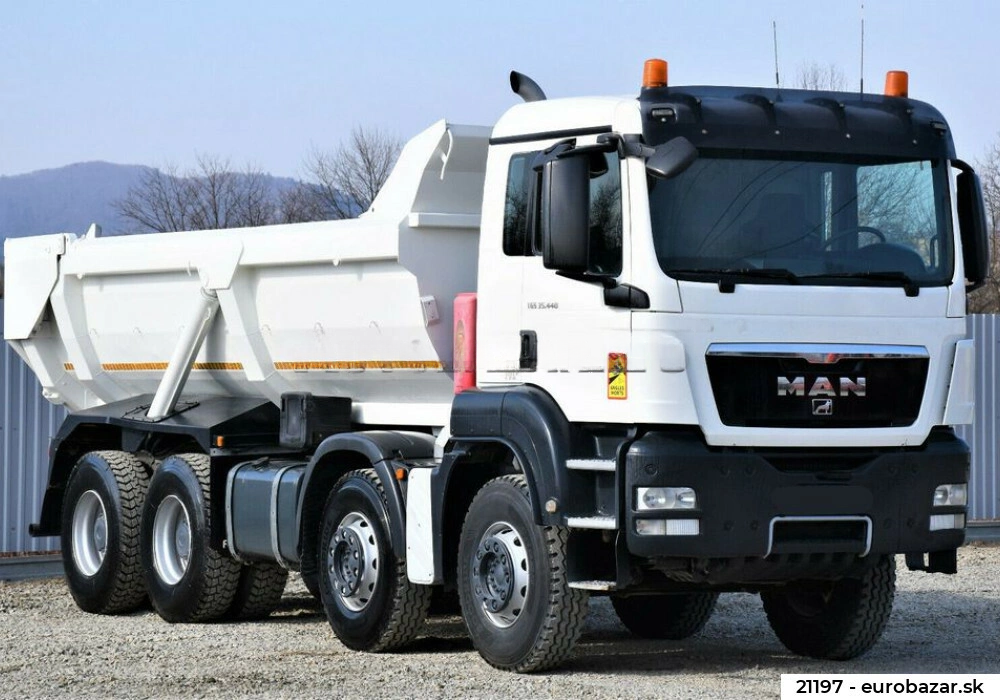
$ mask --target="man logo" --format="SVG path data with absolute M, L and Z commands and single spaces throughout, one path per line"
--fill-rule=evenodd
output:
M 862 376 L 854 378 L 843 377 L 833 380 L 824 376 L 818 376 L 807 385 L 806 378 L 802 376 L 793 377 L 779 376 L 777 380 L 777 396 L 822 397 L 846 397 L 852 395 L 862 398 L 866 396 L 866 378 Z
M 833 415 L 833 399 L 812 399 L 812 415 L 817 416 L 829 416 Z

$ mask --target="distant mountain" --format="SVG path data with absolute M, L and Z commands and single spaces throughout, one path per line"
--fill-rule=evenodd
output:
M 130 187 L 137 183 L 145 166 L 121 165 L 104 162 L 89 162 L 69 165 L 60 168 L 37 171 L 21 175 L 0 177 L 0 236 L 9 237 L 62 232 L 84 234 L 91 223 L 99 223 L 106 234 L 125 233 L 130 227 L 119 218 L 112 203 L 124 196 Z
M 70 165 L 13 176 L 0 176 L 0 238 L 53 233 L 69 233 L 84 234 L 92 223 L 100 223 L 103 235 L 116 235 L 137 231 L 137 225 L 121 219 L 113 204 L 125 196 L 129 188 L 137 184 L 146 166 L 136 165 L 122 165 L 98 161 Z M 295 181 L 289 178 L 266 176 L 275 190 L 284 189 L 295 185 Z M 0 244 L 0 263 L 3 259 L 2 248 Z

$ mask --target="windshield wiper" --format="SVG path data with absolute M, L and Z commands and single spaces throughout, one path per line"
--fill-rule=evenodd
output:
M 733 293 L 737 282 L 744 282 L 748 280 L 766 280 L 781 281 L 791 284 L 800 284 L 802 278 L 790 270 L 783 268 L 734 268 L 712 269 L 677 269 L 667 270 L 668 274 L 675 277 L 679 275 L 697 280 L 712 281 L 717 281 L 721 293 Z
M 895 283 L 903 288 L 907 297 L 915 297 L 919 295 L 919 285 L 906 273 L 899 271 L 859 271 L 855 272 L 831 273 L 822 273 L 802 276 L 801 279 L 807 280 L 818 279 L 853 279 Z

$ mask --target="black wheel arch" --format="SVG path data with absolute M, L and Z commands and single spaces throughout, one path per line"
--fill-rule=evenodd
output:
M 394 474 L 394 460 L 422 459 L 432 457 L 434 452 L 434 437 L 426 433 L 379 430 L 335 434 L 325 439 L 319 446 L 306 467 L 296 515 L 296 527 L 299 539 L 300 568 L 307 575 L 315 572 L 317 564 L 317 542 L 323 508 L 329 492 L 343 475 L 353 470 L 369 468 L 374 469 L 383 485 L 388 503 L 390 538 L 393 552 L 400 557 L 405 557 L 405 504 L 401 487 Z
M 523 385 L 503 389 L 466 391 L 456 396 L 453 402 L 450 427 L 452 439 L 443 467 L 450 469 L 466 460 L 468 455 L 485 446 L 498 444 L 515 457 L 525 476 L 536 525 L 562 525 L 562 508 L 571 497 L 571 486 L 565 463 L 574 452 L 582 438 L 552 397 L 538 386 Z M 554 502 L 555 508 L 546 508 L 548 502 Z

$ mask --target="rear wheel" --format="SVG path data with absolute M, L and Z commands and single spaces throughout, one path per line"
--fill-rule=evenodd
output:
M 389 534 L 389 520 L 386 499 L 381 483 L 372 469 L 349 472 L 336 485 L 328 498 L 323 517 L 319 550 L 319 580 L 321 597 L 330 625 L 341 642 L 352 649 L 368 651 L 388 651 L 405 645 L 415 638 L 427 614 L 432 588 L 412 583 L 407 579 L 405 561 L 393 552 Z
M 288 578 L 288 571 L 276 564 L 266 563 L 255 563 L 242 567 L 234 600 L 227 614 L 229 618 L 245 620 L 263 619 L 270 615 L 279 606 Z
M 226 614 L 233 602 L 240 579 L 241 565 L 223 553 L 212 549 L 210 542 L 211 503 L 209 484 L 209 457 L 200 453 L 170 456 L 159 467 L 151 480 L 142 519 L 141 536 L 141 555 L 147 590 L 154 607 L 162 618 L 170 622 L 197 622 L 218 619 Z
M 649 639 L 678 640 L 686 639 L 700 631 L 711 617 L 718 597 L 718 593 L 681 593 L 673 594 L 640 595 L 627 597 L 612 596 L 611 602 L 619 618 L 632 634 Z
M 145 599 L 139 551 L 140 516 L 148 484 L 145 466 L 130 453 L 116 451 L 101 451 L 84 454 L 71 473 L 65 493 L 61 532 L 64 568 L 69 589 L 78 606 L 86 612 L 105 614 L 129 612 L 139 607 Z
M 458 586 L 463 616 L 473 642 L 482 657 L 495 667 L 523 672 L 538 671 L 553 667 L 568 657 L 582 629 L 587 612 L 587 593 L 569 587 L 566 570 L 567 534 L 565 528 L 537 526 L 534 521 L 524 476 L 510 475 L 492 480 L 481 489 L 471 504 L 462 530 L 459 548 Z
M 860 577 L 830 582 L 806 582 L 790 584 L 781 590 L 760 593 L 770 625 L 782 643 L 792 652 L 816 658 L 842 660 L 854 658 L 868 651 L 880 638 L 888 621 L 893 604 L 895 583 L 895 559 L 891 556 L 883 556 Z

